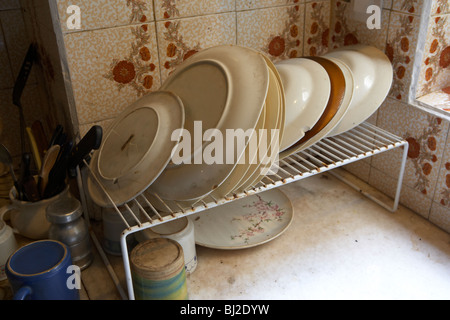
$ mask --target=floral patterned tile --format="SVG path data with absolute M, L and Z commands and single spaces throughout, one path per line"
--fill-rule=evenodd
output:
M 236 0 L 236 10 L 238 11 L 254 9 L 272 7 L 284 5 L 299 4 L 305 2 L 305 0 Z
M 388 30 L 388 26 L 390 11 L 385 9 L 382 10 L 381 21 L 381 29 L 374 29 L 370 30 L 367 26 L 365 22 L 358 21 L 353 18 L 353 12 L 351 3 L 347 3 L 342 1 L 334 0 L 332 1 L 331 36 L 331 48 L 336 48 L 347 45 L 362 44 L 370 45 L 378 48 L 383 51 L 385 50 L 386 41 Z
M 304 55 L 317 56 L 323 55 L 328 51 L 329 47 L 330 21 L 330 4 L 329 0 L 324 2 L 318 2 L 306 3 L 305 32 Z
M 303 55 L 304 5 L 296 5 L 292 6 L 287 6 L 238 12 L 237 15 L 237 43 L 254 49 L 266 54 L 271 59 L 275 62 L 281 60 L 289 58 L 299 57 Z
M 434 194 L 439 173 L 439 166 L 442 160 L 442 156 L 444 151 L 449 125 L 448 121 L 436 117 L 419 109 L 390 98 L 388 98 L 379 111 L 377 125 L 403 138 L 409 142 L 408 157 L 405 170 L 404 184 L 431 199 Z M 402 159 L 403 150 L 399 149 L 373 157 L 372 166 L 382 171 L 392 177 L 397 177 Z
M 447 140 L 447 144 L 442 159 L 440 171 L 435 194 L 434 195 L 434 201 L 439 203 L 448 209 L 450 209 L 450 145 Z
M 417 100 L 426 104 L 445 111 L 450 112 L 450 87 L 448 87 L 425 95 L 417 99 Z
M 399 11 L 405 13 L 419 15 L 421 14 L 423 6 L 425 0 L 393 0 L 392 10 Z
M 432 0 L 431 10 L 431 14 L 432 16 L 437 15 L 450 13 L 450 1 L 446 0 Z
M 226 13 L 165 21 L 157 21 L 159 51 L 161 63 L 161 78 L 163 82 L 174 69 L 179 64 L 200 50 L 219 45 L 232 45 L 236 44 L 236 26 L 235 13 Z
M 170 19 L 203 15 L 218 13 L 222 13 L 235 11 L 235 0 L 155 0 L 155 15 L 157 20 Z
M 450 15 L 430 17 L 430 20 L 427 33 L 427 39 L 425 44 L 424 55 L 416 93 L 416 97 L 420 97 L 448 86 L 450 82 Z
M 416 16 L 393 12 L 391 15 L 388 38 L 386 46 L 386 53 L 392 63 L 394 71 L 394 81 L 391 89 L 390 96 L 394 97 L 399 100 L 406 102 L 408 101 L 409 89 L 411 83 L 412 73 L 414 62 L 414 58 L 416 51 L 418 32 L 420 24 L 420 18 Z
M 160 84 L 159 64 L 156 39 L 155 23 L 144 24 L 67 34 L 64 37 L 70 74 L 79 122 L 81 124 L 85 124 L 108 119 L 115 117 L 131 103 L 148 92 L 158 89 Z
M 433 223 L 441 228 L 446 231 L 450 233 L 450 208 L 440 205 L 439 203 L 433 202 L 431 208 L 429 220 Z
M 153 13 L 153 4 L 152 0 L 98 0 L 94 1 L 90 0 L 77 0 L 76 2 L 69 0 L 58 0 L 57 3 L 60 22 L 63 32 L 83 31 L 104 28 L 128 25 L 129 24 L 148 22 L 154 20 Z M 71 11 L 67 12 L 70 5 L 76 4 L 80 8 L 81 20 L 81 29 L 68 29 L 67 22 L 74 13 Z
M 410 209 L 419 214 L 426 219 L 428 219 L 430 214 L 430 209 L 432 204 L 432 200 L 425 195 L 415 189 L 403 184 L 400 196 L 400 204 Z M 395 195 L 397 184 L 397 180 L 381 171 L 375 168 L 372 168 L 369 180 L 369 184 L 393 199 Z

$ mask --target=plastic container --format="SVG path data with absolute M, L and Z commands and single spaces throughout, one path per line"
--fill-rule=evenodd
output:
M 136 300 L 188 300 L 188 295 L 183 250 L 180 244 L 173 240 L 165 238 L 156 238 L 138 244 L 131 252 L 130 257 L 131 272 L 135 297 Z

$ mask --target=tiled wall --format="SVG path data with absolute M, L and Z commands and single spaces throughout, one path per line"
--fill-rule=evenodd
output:
M 450 143 L 447 139 L 450 118 L 438 117 L 408 104 L 411 81 L 416 55 L 422 10 L 427 0 L 383 0 L 381 29 L 369 30 L 364 22 L 355 20 L 350 2 L 342 0 L 309 1 L 301 0 L 114 0 L 104 1 L 78 0 L 50 0 L 54 5 L 54 13 L 57 17 L 56 23 L 60 28 L 60 51 L 63 55 L 64 74 L 73 92 L 74 123 L 79 124 L 81 135 L 96 123 L 107 126 L 116 115 L 143 94 L 157 89 L 178 64 L 197 51 L 219 44 L 237 44 L 263 51 L 274 61 L 294 57 L 322 54 L 333 48 L 358 43 L 372 45 L 386 52 L 394 67 L 394 83 L 387 99 L 370 121 L 408 140 L 411 145 L 408 158 L 401 203 L 450 232 Z M 395 179 L 399 168 L 401 150 L 350 165 L 349 170 L 374 186 L 390 195 L 394 194 Z M 69 30 L 65 23 L 70 15 L 66 10 L 69 4 L 78 4 L 82 13 L 81 30 Z M 436 14 L 440 3 L 449 2 L 432 0 Z M 447 11 L 432 18 L 444 19 Z
M 392 3 L 386 2 L 383 14 L 382 30 L 372 35 L 352 20 L 347 3 L 340 1 L 333 1 L 332 43 L 333 47 L 357 42 L 374 45 L 385 51 L 393 64 L 394 72 L 394 82 L 388 97 L 379 110 L 370 120 L 378 126 L 406 139 L 410 144 L 400 202 L 450 233 L 450 163 L 449 117 L 439 117 L 408 104 L 413 68 L 415 62 L 416 50 L 420 50 L 418 43 L 422 9 L 427 3 L 422 0 L 393 0 Z M 395 150 L 349 166 L 346 168 L 378 189 L 393 197 L 395 193 L 396 183 L 401 161 L 402 150 Z M 433 27 L 435 33 L 449 32 L 443 30 Z M 437 9 L 439 1 L 433 1 L 433 8 Z M 433 16 L 433 22 L 443 16 Z
M 420 101 L 445 111 L 450 112 L 450 1 L 446 0 L 435 0 L 432 4 L 428 26 L 426 33 L 426 42 L 424 48 L 424 55 L 421 64 L 421 69 L 418 81 L 416 96 Z
M 26 31 L 23 14 L 18 0 L 2 0 L 0 3 L 0 139 L 1 143 L 5 145 L 14 157 L 17 163 L 20 158 L 19 108 L 13 104 L 12 100 L 14 84 L 19 71 L 28 48 L 30 41 Z M 22 103 L 24 111 L 26 123 L 29 127 L 36 120 L 42 121 L 45 128 L 48 121 L 45 115 L 46 96 L 40 85 L 40 77 L 37 69 L 34 67 L 28 81 L 22 96 Z
M 57 0 L 59 18 L 61 25 L 81 133 L 86 132 L 94 122 L 107 125 L 115 116 L 137 98 L 148 92 L 158 89 L 162 83 L 176 66 L 191 55 L 200 50 L 217 45 L 228 44 L 237 44 L 261 50 L 267 54 L 275 61 L 292 57 L 301 57 L 304 53 L 316 55 L 327 52 L 329 45 L 330 1 L 278 0 L 253 1 L 249 0 L 189 0 L 136 0 L 95 1 L 81 0 L 75 1 Z M 66 22 L 70 15 L 66 12 L 68 4 L 76 4 L 80 7 L 82 14 L 81 30 L 67 30 Z

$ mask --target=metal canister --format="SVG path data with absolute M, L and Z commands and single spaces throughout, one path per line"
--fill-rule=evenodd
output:
M 75 197 L 70 197 L 68 198 L 62 199 L 48 206 L 46 212 L 47 219 L 51 224 L 49 231 L 49 239 L 60 241 L 69 247 L 71 254 L 73 263 L 80 267 L 82 271 L 91 264 L 93 258 L 88 227 L 82 216 L 82 211 L 80 202 Z
M 141 243 L 132 250 L 130 257 L 132 278 L 135 296 L 136 300 L 188 300 L 188 295 L 183 250 L 180 244 L 173 240 L 165 238 L 156 238 Z

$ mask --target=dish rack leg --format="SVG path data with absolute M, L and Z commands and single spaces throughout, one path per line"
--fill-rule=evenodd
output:
M 127 230 L 126 230 L 122 233 L 121 238 L 121 247 L 124 266 L 125 275 L 127 286 L 128 292 L 128 296 L 129 300 L 135 300 L 134 292 L 133 287 L 131 272 L 129 257 L 127 242 L 127 236 L 131 233 Z
M 364 191 L 358 186 L 353 183 L 349 180 L 342 176 L 332 170 L 328 172 L 335 177 L 348 185 L 358 191 L 363 195 L 393 213 L 397 211 L 398 209 L 400 198 L 403 180 L 409 146 L 406 142 L 403 147 L 403 152 L 399 175 L 398 174 L 397 186 L 393 204 L 390 205 L 378 199 L 369 193 Z

